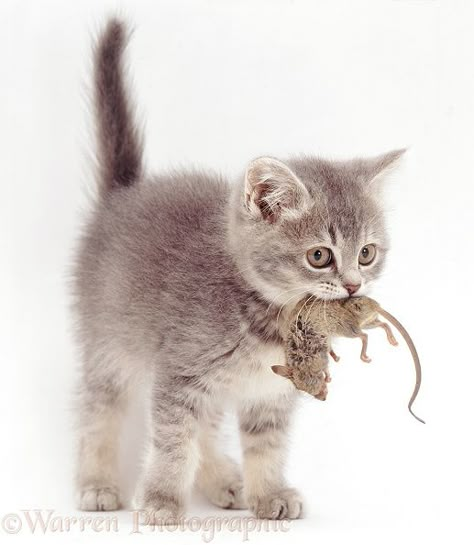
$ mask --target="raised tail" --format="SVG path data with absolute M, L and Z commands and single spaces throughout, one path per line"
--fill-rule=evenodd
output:
M 94 90 L 97 142 L 98 147 L 97 158 L 100 193 L 104 196 L 115 188 L 131 186 L 139 179 L 142 171 L 142 161 L 143 151 L 142 138 L 134 114 L 135 113 L 130 101 L 124 75 L 123 56 L 128 40 L 129 32 L 124 23 L 116 19 L 110 19 L 95 44 L 94 55 Z

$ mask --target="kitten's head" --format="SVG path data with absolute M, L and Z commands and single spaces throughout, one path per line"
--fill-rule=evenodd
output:
M 336 299 L 365 293 L 367 287 L 380 275 L 388 247 L 383 210 L 380 200 L 380 192 L 384 177 L 405 151 L 397 150 L 374 158 L 335 162 L 308 157 L 283 162 L 266 157 L 253 160 L 246 170 L 244 186 L 237 187 L 232 210 L 230 236 L 237 263 L 246 279 L 267 298 L 278 300 L 280 304 L 291 299 L 295 303 L 303 294 L 312 294 L 321 299 Z

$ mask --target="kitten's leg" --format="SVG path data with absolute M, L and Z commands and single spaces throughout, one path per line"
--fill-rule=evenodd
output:
M 80 510 L 91 511 L 105 511 L 114 510 L 120 508 L 118 473 L 118 445 L 121 420 L 126 406 L 127 391 L 125 383 L 120 381 L 120 370 L 114 369 L 114 373 L 85 373 L 79 391 L 79 445 L 77 475 L 78 502 Z
M 134 500 L 134 508 L 144 511 L 142 521 L 148 524 L 174 524 L 184 513 L 185 504 L 191 491 L 199 461 L 198 434 L 201 407 L 198 399 L 185 396 L 179 384 L 166 381 L 160 385 L 156 385 L 152 395 L 152 401 L 150 425 L 149 447 L 141 477 Z
M 256 516 L 260 518 L 280 519 L 287 518 L 294 519 L 302 517 L 302 499 L 296 490 L 287 486 L 283 473 L 283 468 L 286 455 L 287 436 L 295 395 L 284 395 L 271 400 L 259 402 L 250 406 L 244 406 L 240 411 L 240 426 L 244 460 L 244 492 L 248 504 Z
M 218 449 L 219 437 L 219 427 L 223 415 L 216 413 L 210 421 L 201 424 L 199 434 L 200 456 L 200 464 L 197 474 L 197 486 L 212 503 L 222 508 L 241 509 L 247 507 L 243 498 L 243 481 L 240 468 L 237 463 Z

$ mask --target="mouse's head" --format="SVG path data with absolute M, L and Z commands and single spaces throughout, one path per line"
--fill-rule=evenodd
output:
M 341 303 L 345 309 L 349 311 L 352 315 L 356 317 L 359 324 L 370 323 L 377 319 L 380 307 L 376 301 L 366 296 L 354 297 L 348 298 Z
M 324 371 L 320 370 L 316 372 L 312 367 L 303 365 L 296 366 L 274 365 L 271 368 L 274 373 L 290 380 L 298 390 L 305 392 L 320 400 L 326 400 L 327 394 L 328 393 L 326 375 Z
M 281 304 L 292 297 L 294 301 L 309 294 L 325 300 L 342 299 L 352 295 L 362 295 L 370 284 L 380 276 L 388 246 L 381 196 L 384 176 L 402 155 L 403 150 L 398 150 L 370 159 L 358 159 L 347 161 L 330 161 L 312 157 L 302 157 L 284 162 L 266 157 L 252 161 L 246 171 L 243 187 L 236 184 L 231 209 L 229 235 L 234 256 L 243 274 L 252 286 L 268 298 Z

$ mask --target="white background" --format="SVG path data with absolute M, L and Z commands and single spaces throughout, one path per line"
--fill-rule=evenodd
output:
M 292 439 L 289 477 L 306 495 L 307 519 L 293 522 L 289 532 L 251 534 L 251 542 L 352 543 L 472 543 L 473 471 L 472 421 L 474 368 L 472 355 L 473 209 L 472 157 L 474 142 L 474 8 L 469 1 L 249 1 L 85 1 L 15 1 L 1 2 L 0 170 L 1 178 L 0 358 L 1 412 L 0 515 L 25 509 L 54 509 L 57 515 L 76 515 L 71 487 L 74 463 L 71 394 L 77 364 L 70 336 L 67 283 L 68 268 L 81 217 L 93 188 L 88 153 L 92 146 L 87 98 L 91 36 L 117 7 L 133 21 L 136 30 L 129 52 L 137 99 L 146 127 L 147 162 L 151 169 L 190 163 L 210 166 L 237 177 L 251 158 L 266 153 L 281 157 L 301 151 L 335 157 L 376 154 L 395 147 L 410 146 L 403 165 L 387 190 L 393 246 L 386 274 L 372 294 L 405 324 L 416 342 L 423 362 L 424 380 L 415 409 L 428 423 L 423 427 L 405 410 L 415 379 L 407 348 L 390 348 L 380 331 L 370 334 L 371 366 L 358 361 L 359 345 L 350 340 L 337 343 L 343 362 L 333 365 L 333 384 L 326 404 L 303 397 Z M 131 516 L 121 512 L 119 533 L 74 532 L 70 535 L 31 535 L 25 525 L 17 538 L 39 542 L 69 539 L 73 542 L 149 540 L 178 543 L 200 542 L 200 532 L 131 535 Z M 128 492 L 131 488 L 140 450 L 140 428 L 131 426 L 125 460 Z M 217 511 L 200 498 L 194 498 L 188 515 L 242 515 Z M 215 542 L 241 542 L 239 533 L 221 532 Z

